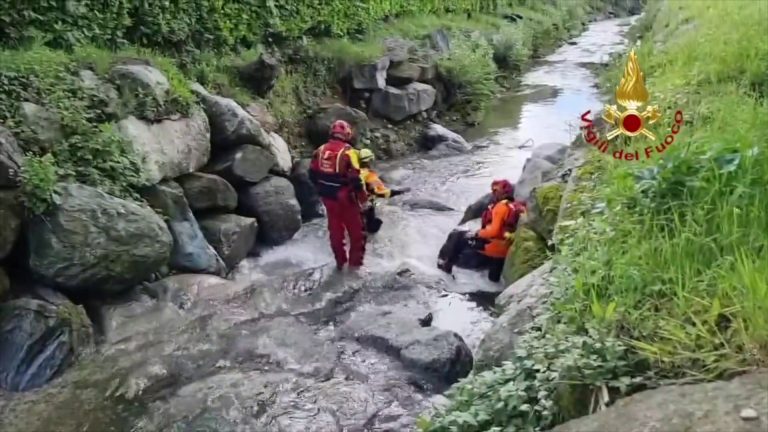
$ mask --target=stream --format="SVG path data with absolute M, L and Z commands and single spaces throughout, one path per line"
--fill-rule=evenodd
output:
M 0 430 L 8 432 L 60 432 L 249 431 L 302 432 L 411 431 L 419 414 L 441 402 L 440 393 L 471 369 L 471 354 L 494 319 L 469 293 L 499 293 L 504 287 L 487 281 L 485 273 L 456 269 L 455 280 L 436 270 L 436 256 L 447 234 L 457 225 L 466 207 L 488 191 L 492 178 L 517 179 L 532 148 L 524 143 L 570 142 L 577 132 L 579 115 L 588 109 L 597 110 L 602 104 L 589 63 L 603 63 L 626 46 L 624 34 L 634 18 L 593 22 L 583 34 L 542 60 L 522 77 L 516 92 L 497 99 L 480 125 L 466 134 L 474 149 L 468 154 L 441 158 L 418 155 L 376 166 L 390 184 L 413 189 L 407 196 L 380 203 L 378 210 L 385 226 L 368 242 L 365 266 L 359 274 L 335 273 L 324 219 L 305 224 L 292 241 L 240 263 L 230 282 L 209 284 L 202 274 L 193 283 L 181 277 L 168 302 L 159 302 L 144 314 L 122 324 L 123 335 L 90 355 L 42 389 L 16 394 L 0 394 Z M 450 211 L 411 210 L 401 204 L 406 198 L 434 199 L 454 209 Z M 430 311 L 434 315 L 431 327 L 420 327 L 416 321 Z
M 513 182 L 518 178 L 525 162 L 535 145 L 551 142 L 570 143 L 578 132 L 578 119 L 584 111 L 602 108 L 601 97 L 595 86 L 595 78 L 588 65 L 608 62 L 611 55 L 626 47 L 625 32 L 635 17 L 606 20 L 592 23 L 585 32 L 544 59 L 522 77 L 517 91 L 497 99 L 479 125 L 464 135 L 475 149 L 471 154 L 435 159 L 416 155 L 402 160 L 376 165 L 383 177 L 399 187 L 407 186 L 413 190 L 405 197 L 379 202 L 377 212 L 385 222 L 380 232 L 369 238 L 366 254 L 366 267 L 371 272 L 389 272 L 403 263 L 423 274 L 430 274 L 445 278 L 447 292 L 438 297 L 426 290 L 424 298 L 413 300 L 425 303 L 434 315 L 433 325 L 459 333 L 471 348 L 475 348 L 493 321 L 487 311 L 461 293 L 489 292 L 497 293 L 504 288 L 487 280 L 484 273 L 456 269 L 455 281 L 445 277 L 436 268 L 437 254 L 448 233 L 457 226 L 465 208 L 490 190 L 491 179 L 505 178 Z M 324 220 L 316 220 L 304 226 L 292 242 L 269 251 L 259 258 L 244 262 L 238 270 L 237 278 L 247 280 L 278 271 L 288 273 L 301 269 L 333 262 Z M 406 197 L 436 200 L 456 210 L 444 212 L 425 210 L 409 210 L 400 204 Z M 465 225 L 474 228 L 479 227 L 476 220 Z

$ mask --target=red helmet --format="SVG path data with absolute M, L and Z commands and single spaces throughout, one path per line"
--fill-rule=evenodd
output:
M 350 142 L 352 138 L 353 133 L 350 124 L 343 120 L 336 120 L 331 126 L 330 132 L 330 136 L 333 138 L 339 139 L 346 142 Z
M 491 185 L 492 192 L 495 196 L 504 197 L 514 197 L 514 187 L 509 181 L 501 179 L 502 180 L 494 180 Z

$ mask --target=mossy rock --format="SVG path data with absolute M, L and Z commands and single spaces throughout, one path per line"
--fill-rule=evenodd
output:
M 549 257 L 545 241 L 529 226 L 525 225 L 519 226 L 515 234 L 515 240 L 507 255 L 503 271 L 503 279 L 506 285 L 511 284 L 544 264 Z
M 529 200 L 529 213 L 528 223 L 535 232 L 548 241 L 552 239 L 553 232 L 557 221 L 565 185 L 559 182 L 549 182 L 536 187 L 533 191 Z

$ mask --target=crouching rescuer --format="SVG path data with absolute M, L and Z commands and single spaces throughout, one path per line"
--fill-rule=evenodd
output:
M 451 275 L 453 267 L 459 259 L 462 254 L 468 251 L 473 254 L 482 267 L 488 267 L 488 279 L 494 282 L 500 281 L 505 259 L 510 248 L 514 241 L 514 234 L 519 218 L 526 211 L 524 203 L 514 201 L 514 186 L 506 180 L 494 180 L 491 185 L 492 193 L 492 201 L 482 215 L 481 229 L 474 233 L 463 230 L 455 230 L 449 234 L 448 239 L 439 252 L 438 263 L 438 268 Z
M 337 120 L 331 125 L 330 140 L 315 150 L 310 166 L 309 175 L 326 210 L 330 242 L 336 263 L 337 269 L 341 270 L 347 262 L 352 270 L 362 266 L 365 252 L 366 239 L 360 203 L 367 199 L 361 176 L 358 154 L 351 144 L 353 135 L 352 127 L 344 120 Z M 345 245 L 345 234 L 349 236 L 350 242 L 348 256 Z
M 371 150 L 364 148 L 359 153 L 361 170 L 361 177 L 366 189 L 366 200 L 361 204 L 365 229 L 369 234 L 373 234 L 379 231 L 383 223 L 381 219 L 376 216 L 375 210 L 377 198 L 390 198 L 400 195 L 409 191 L 409 188 L 399 189 L 390 189 L 384 184 L 377 173 L 372 166 L 375 156 Z

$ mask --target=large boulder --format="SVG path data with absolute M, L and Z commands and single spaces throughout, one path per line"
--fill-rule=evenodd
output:
M 173 238 L 173 246 L 170 261 L 170 265 L 172 269 L 183 272 L 223 274 L 227 271 L 225 265 L 217 253 L 207 242 L 186 200 L 183 188 L 173 181 L 165 181 L 148 188 L 143 192 L 144 199 L 160 214 L 164 217 Z
M 425 311 L 411 311 L 404 305 L 370 307 L 354 312 L 341 329 L 341 334 L 347 337 L 353 338 L 361 344 L 369 346 L 393 356 L 401 361 L 405 366 L 430 377 L 445 385 L 450 385 L 467 376 L 473 367 L 473 359 L 471 351 L 459 334 L 434 327 L 421 327 L 417 319 L 425 314 Z
M 519 224 L 514 236 L 514 241 L 513 245 L 509 250 L 505 261 L 502 275 L 503 281 L 507 284 L 512 284 L 522 277 L 528 274 L 546 262 L 549 257 L 546 241 L 526 224 Z
M 276 164 L 273 169 L 276 173 L 283 175 L 288 175 L 291 170 L 293 160 L 288 146 L 281 136 L 276 133 L 272 132 L 269 133 L 270 139 L 270 145 L 269 149 L 276 161 Z
M 93 340 L 90 322 L 83 309 L 73 304 L 60 295 L 48 290 L 44 298 L 21 298 L 0 304 L 0 388 L 14 392 L 32 390 L 42 386 L 61 373 L 76 359 L 80 352 L 89 347 Z
M 469 221 L 477 219 L 481 217 L 483 212 L 486 210 L 491 203 L 493 198 L 491 193 L 486 194 L 472 204 L 467 207 L 459 224 L 462 225 Z
M 234 100 L 206 93 L 198 90 L 197 93 L 203 104 L 211 126 L 211 142 L 215 150 L 229 149 L 247 144 L 259 146 L 268 149 L 270 144 L 269 136 L 258 121 L 246 111 Z
M 605 410 L 567 422 L 554 428 L 551 432 L 582 432 L 605 431 L 640 432 L 722 432 L 726 431 L 741 432 L 764 432 L 768 427 L 768 370 L 762 369 L 727 381 L 690 385 L 667 386 L 642 392 L 619 400 Z
M 406 207 L 412 210 L 420 210 L 420 209 L 436 211 L 441 212 L 449 211 L 453 211 L 453 208 L 437 200 L 422 198 L 407 198 L 402 200 L 402 204 Z
M 198 170 L 209 160 L 211 150 L 209 125 L 206 116 L 198 109 L 194 109 L 187 118 L 182 118 L 175 120 L 168 119 L 155 123 L 150 123 L 131 116 L 119 122 L 117 127 L 119 132 L 130 144 L 132 148 L 142 161 L 142 168 L 145 184 L 154 184 L 164 179 L 169 179 Z
M 203 169 L 207 172 L 218 175 L 234 185 L 239 186 L 246 183 L 255 183 L 265 178 L 271 169 L 276 166 L 276 162 L 275 158 L 270 150 L 252 145 L 242 145 L 223 154 L 217 157 Z
M 555 179 L 557 175 L 557 166 L 543 159 L 530 157 L 526 160 L 521 174 L 515 186 L 515 200 L 520 201 L 527 201 L 531 193 L 536 186 Z
M 412 41 L 400 38 L 391 37 L 384 39 L 383 44 L 385 49 L 386 55 L 390 60 L 390 71 L 393 66 L 407 61 L 418 54 L 418 46 Z
M 81 86 L 93 95 L 98 95 L 100 102 L 100 106 L 105 114 L 114 115 L 119 114 L 120 104 L 120 96 L 115 87 L 109 83 L 102 80 L 92 71 L 87 69 L 83 69 L 78 72 L 78 76 Z
M 278 128 L 278 122 L 269 110 L 265 103 L 256 101 L 250 103 L 245 107 L 245 111 L 257 120 L 264 130 L 268 132 L 275 132 Z
M 387 72 L 387 84 L 391 86 L 404 86 L 419 80 L 422 73 L 422 69 L 419 65 L 405 61 L 392 65 Z
M 316 190 L 309 177 L 309 170 L 310 160 L 306 159 L 297 160 L 294 164 L 289 178 L 294 187 L 295 195 L 300 205 L 302 222 L 306 222 L 318 218 L 323 217 L 322 204 Z
M 535 146 L 530 157 L 537 159 L 542 159 L 556 166 L 562 164 L 566 157 L 569 147 L 565 144 L 553 142 L 554 143 L 546 143 Z
M 390 57 L 383 57 L 379 60 L 371 63 L 356 65 L 351 68 L 351 76 L 353 88 L 359 90 L 369 90 L 382 89 L 386 86 L 387 70 L 390 64 Z
M 177 180 L 184 192 L 190 208 L 196 212 L 220 210 L 228 211 L 233 210 L 237 207 L 237 193 L 233 187 L 224 179 L 216 175 L 196 172 L 179 177 Z
M 281 72 L 280 64 L 277 58 L 267 53 L 262 53 L 256 60 L 240 67 L 239 72 L 240 79 L 245 85 L 256 93 L 259 97 L 266 97 L 274 87 Z
M 39 149 L 50 150 L 63 140 L 63 133 L 61 129 L 61 121 L 59 116 L 54 112 L 50 111 L 43 107 L 29 102 L 21 102 L 19 114 L 24 126 L 28 132 L 27 143 Z
M 199 218 L 199 224 L 202 231 L 207 240 L 212 246 L 230 269 L 235 266 L 246 257 L 256 241 L 258 230 L 257 220 L 232 214 L 226 214 L 222 215 L 212 215 Z
M 96 189 L 78 184 L 58 184 L 56 190 L 60 200 L 45 218 L 37 217 L 32 220 L 27 234 L 30 257 L 29 264 L 34 275 L 66 290 L 75 292 L 92 290 L 107 293 L 115 293 L 142 281 L 168 263 L 173 242 L 165 222 L 149 208 L 111 196 Z
M 552 240 L 554 229 L 557 221 L 565 185 L 556 181 L 552 181 L 540 185 L 534 188 L 527 203 L 527 222 L 531 229 L 548 242 Z
M 439 150 L 441 149 L 459 153 L 465 152 L 469 150 L 470 146 L 462 136 L 436 123 L 430 123 L 422 133 L 420 140 L 420 146 L 427 150 Z
M 549 277 L 552 267 L 551 262 L 547 262 L 531 273 L 508 286 L 496 299 L 496 306 L 504 311 L 495 321 L 493 327 L 486 332 L 477 349 L 475 368 L 478 371 L 486 370 L 512 358 L 517 340 L 526 333 L 527 328 L 545 309 L 546 301 L 551 292 L 551 287 Z
M 148 65 L 136 64 L 125 64 L 116 66 L 111 69 L 109 74 L 110 80 L 115 83 L 122 94 L 127 95 L 132 95 L 141 94 L 151 97 L 160 105 L 164 104 L 169 97 L 170 93 L 170 83 L 161 71 Z
M 19 185 L 20 181 L 21 168 L 23 157 L 23 153 L 13 135 L 5 128 L 0 125 L 0 187 L 15 187 Z
M 4 190 L 0 189 L 0 221 L 3 221 L 0 225 L 0 260 L 4 259 L 11 251 L 15 244 L 21 230 L 21 225 L 23 213 L 22 207 L 18 199 L 16 190 Z
M 263 242 L 270 245 L 278 245 L 290 240 L 301 227 L 301 209 L 296 199 L 293 185 L 285 178 L 271 176 L 262 181 L 241 191 L 239 198 L 239 210 L 244 215 L 254 217 L 259 221 L 259 239 Z
M 401 88 L 388 86 L 381 90 L 376 91 L 373 95 L 371 101 L 371 108 L 374 114 L 393 121 L 400 121 L 426 110 L 432 107 L 435 101 L 436 91 L 433 87 L 427 84 L 415 82 Z
M 354 134 L 353 140 L 356 142 L 367 135 L 369 126 L 368 116 L 363 112 L 350 107 L 339 104 L 333 104 L 320 108 L 308 118 L 305 124 L 305 133 L 311 145 L 316 147 L 327 142 L 329 138 L 330 126 L 337 120 L 343 120 L 347 122 L 352 126 Z

